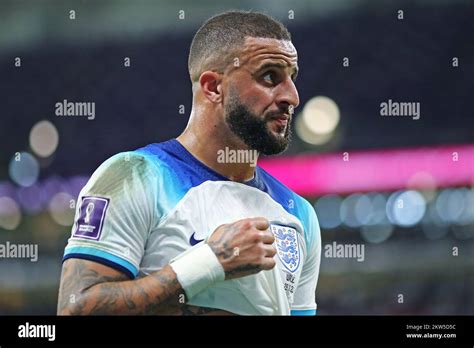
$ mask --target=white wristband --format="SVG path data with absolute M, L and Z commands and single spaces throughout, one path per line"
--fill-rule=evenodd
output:
M 188 300 L 203 290 L 211 286 L 217 282 L 225 280 L 225 272 L 217 257 L 207 243 L 201 243 L 189 249 L 171 261 L 170 265 L 177 276 L 178 280 L 185 292 Z

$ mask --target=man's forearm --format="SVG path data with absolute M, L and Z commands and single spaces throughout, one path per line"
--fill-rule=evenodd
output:
M 181 314 L 181 308 L 186 306 L 185 293 L 178 281 L 174 272 L 170 266 L 166 267 L 145 277 L 135 280 L 127 280 L 126 276 L 122 274 L 113 276 L 101 275 L 93 269 L 86 266 L 87 261 L 77 259 L 72 263 L 64 265 L 58 305 L 58 314 L 65 315 L 109 315 L 116 314 L 127 315 L 166 314 Z

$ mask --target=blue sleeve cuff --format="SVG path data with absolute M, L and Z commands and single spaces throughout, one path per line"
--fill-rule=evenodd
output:
M 313 309 L 309 310 L 291 310 L 291 315 L 294 316 L 313 316 L 317 314 L 317 310 L 316 309 Z
M 133 279 L 137 276 L 138 272 L 137 268 L 130 262 L 119 257 L 104 251 L 95 248 L 89 247 L 73 247 L 66 250 L 63 258 L 63 262 L 68 259 L 72 258 L 76 258 L 88 260 L 97 262 L 115 269 L 124 273 L 132 279 Z

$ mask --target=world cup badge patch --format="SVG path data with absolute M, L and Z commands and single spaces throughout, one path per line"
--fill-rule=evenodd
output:
M 297 231 L 293 228 L 285 226 L 270 224 L 271 230 L 275 237 L 275 243 L 277 251 L 278 256 L 285 268 L 293 274 L 298 268 L 300 263 L 300 248 L 297 236 Z
M 79 212 L 79 216 L 74 227 L 73 237 L 83 238 L 87 239 L 98 240 L 100 237 L 106 212 L 109 204 L 109 199 L 100 197 L 90 197 L 83 197 Z

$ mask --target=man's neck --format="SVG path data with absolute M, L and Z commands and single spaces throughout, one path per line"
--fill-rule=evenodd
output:
M 216 136 L 200 134 L 187 128 L 177 139 L 194 157 L 218 173 L 226 177 L 230 180 L 238 182 L 244 182 L 250 180 L 254 177 L 256 164 L 258 157 L 258 153 L 254 151 L 245 149 L 233 144 L 223 144 L 220 137 Z M 251 159 L 250 163 L 246 162 L 244 164 L 239 157 L 243 152 L 236 152 L 239 150 L 245 150 L 250 152 L 244 152 L 246 154 L 245 159 Z

